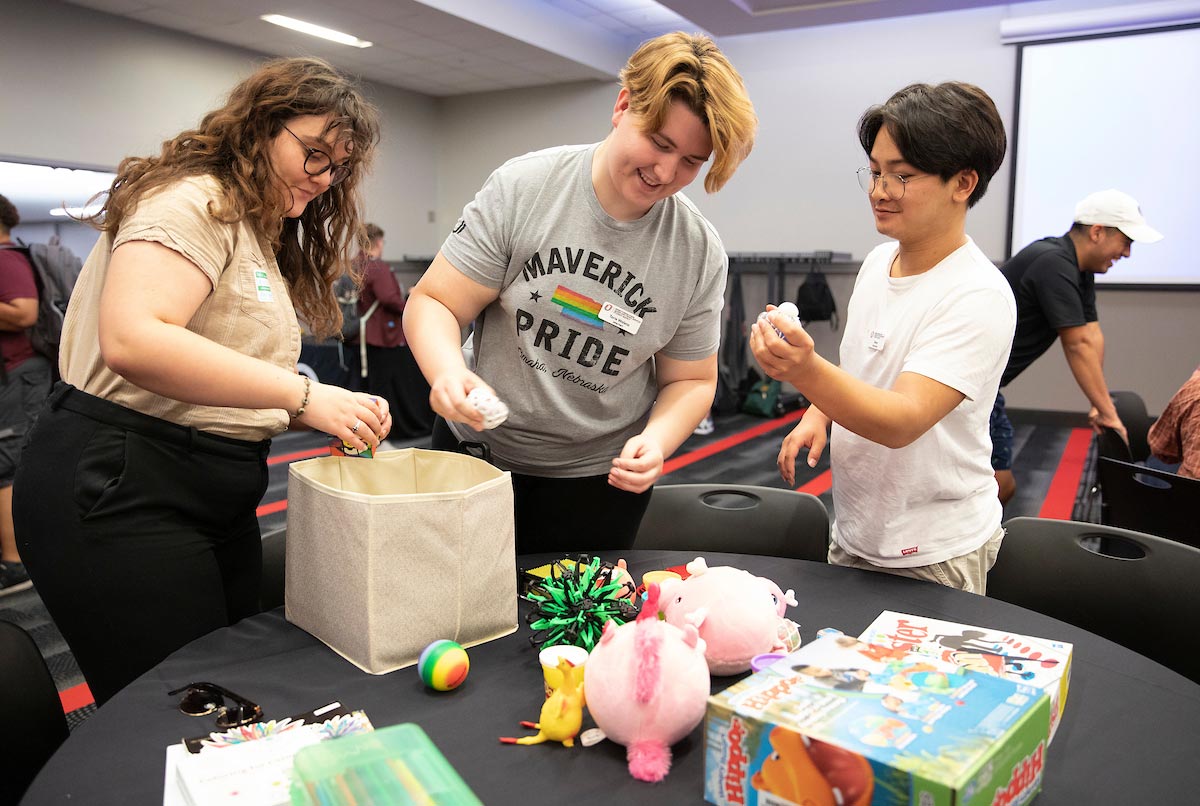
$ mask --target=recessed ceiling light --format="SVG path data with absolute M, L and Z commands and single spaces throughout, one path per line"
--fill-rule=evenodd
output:
M 264 21 L 293 30 L 339 43 L 360 48 L 372 47 L 373 43 L 369 41 L 361 40 L 351 35 L 293 18 L 275 14 L 267 14 L 260 17 Z
M 96 215 L 103 209 L 103 205 L 92 205 L 84 207 L 62 207 L 51 209 L 49 212 L 50 216 L 63 217 L 69 216 L 74 218 L 89 217 Z

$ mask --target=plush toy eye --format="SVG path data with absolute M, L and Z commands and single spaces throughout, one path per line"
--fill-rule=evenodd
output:
M 676 602 L 677 604 L 682 602 L 682 596 L 678 596 L 676 600 Z

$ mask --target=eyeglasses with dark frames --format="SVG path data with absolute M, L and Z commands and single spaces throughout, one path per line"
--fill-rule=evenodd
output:
M 330 171 L 330 185 L 335 186 L 348 178 L 352 170 L 350 166 L 343 164 L 334 164 L 331 156 L 324 151 L 308 145 L 285 125 L 283 129 L 289 133 L 307 151 L 303 170 L 310 176 L 318 176 Z
M 206 682 L 195 682 L 168 692 L 168 697 L 183 694 L 178 706 L 181 712 L 190 716 L 202 716 L 216 712 L 216 726 L 221 729 L 229 729 L 260 721 L 263 717 L 263 712 L 260 706 L 218 685 Z M 234 704 L 226 705 L 226 697 Z
M 896 173 L 882 173 L 874 171 L 869 167 L 865 166 L 857 169 L 857 176 L 860 187 L 869 195 L 874 191 L 877 182 L 882 182 L 882 188 L 884 193 L 889 199 L 896 200 L 903 198 L 908 183 L 933 174 L 911 175 L 907 176 Z

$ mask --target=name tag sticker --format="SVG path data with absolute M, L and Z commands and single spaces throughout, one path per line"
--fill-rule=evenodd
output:
M 266 270 L 256 269 L 254 272 L 254 278 L 258 301 L 263 302 L 274 302 L 273 292 L 270 286 Z
M 609 323 L 631 334 L 636 335 L 642 323 L 642 318 L 637 316 L 633 313 L 615 305 L 610 302 L 605 302 L 602 306 L 598 315 L 601 320 Z
M 868 346 L 871 350 L 880 351 L 883 349 L 885 341 L 885 334 L 879 331 L 873 330 L 869 332 L 868 339 Z

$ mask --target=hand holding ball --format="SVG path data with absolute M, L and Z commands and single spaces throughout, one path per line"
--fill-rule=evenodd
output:
M 799 322 L 799 312 L 797 306 L 793 303 L 789 301 L 784 301 L 776 309 L 778 313 L 795 321 Z M 771 325 L 780 338 L 786 342 L 787 338 L 780 329 Z M 762 312 L 758 318 L 770 323 L 767 317 L 767 312 Z
M 426 686 L 439 691 L 449 691 L 460 685 L 465 679 L 469 670 L 469 658 L 464 648 L 456 642 L 444 639 L 433 642 L 424 649 L 419 658 L 417 665 L 417 671 Z

